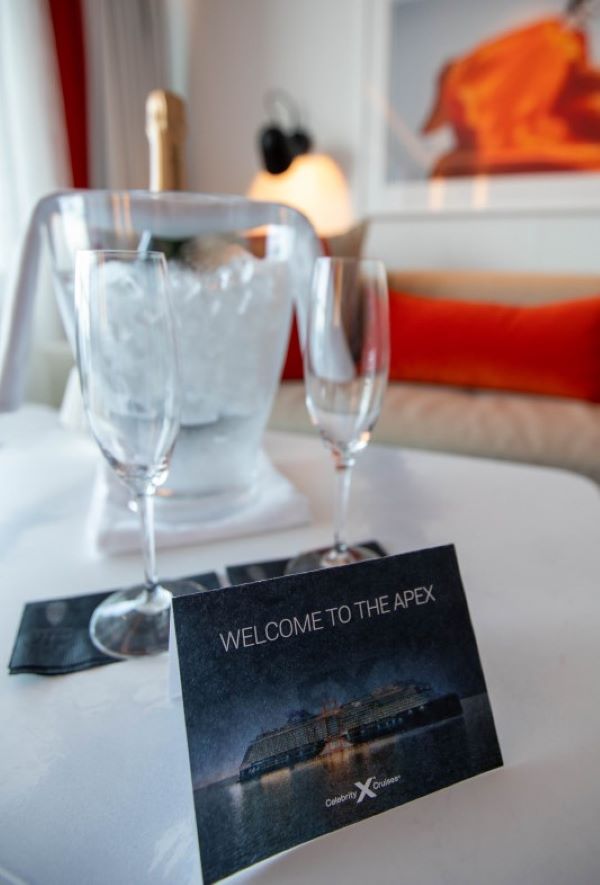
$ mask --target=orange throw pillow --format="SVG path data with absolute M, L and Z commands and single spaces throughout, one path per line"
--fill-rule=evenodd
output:
M 504 390 L 583 399 L 600 402 L 600 296 L 533 306 L 518 306 L 431 298 L 392 291 L 390 295 L 391 379 Z
M 303 358 L 299 338 L 296 315 L 294 313 L 287 354 L 282 375 L 282 380 L 303 380 Z
M 282 380 L 303 380 L 303 358 L 298 333 L 296 312 L 294 311 L 293 321 L 288 345 L 288 349 L 284 366 L 282 373 Z M 331 252 L 329 242 L 326 238 L 322 237 L 320 239 L 321 250 L 324 256 L 330 256 Z

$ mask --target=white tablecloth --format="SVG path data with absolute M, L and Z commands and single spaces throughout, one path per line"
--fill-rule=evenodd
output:
M 513 885 L 589 885 L 600 881 L 600 711 L 597 676 L 600 635 L 600 506 L 597 487 L 580 477 L 562 472 L 469 459 L 372 447 L 358 460 L 351 502 L 350 539 L 377 538 L 393 552 L 455 542 L 505 760 L 505 768 L 457 785 L 314 842 L 246 874 L 255 883 L 410 883 L 414 885 Z M 125 663 L 64 677 L 0 676 L 0 881 L 48 885 L 200 882 L 182 705 L 167 698 L 167 656 Z M 85 519 L 90 500 L 95 453 L 91 444 L 58 428 L 55 414 L 35 411 L 0 417 L 0 647 L 7 662 L 24 601 L 85 592 L 135 581 L 141 572 L 138 556 L 94 558 L 84 542 Z M 328 456 L 317 440 L 273 434 L 267 446 L 275 465 L 308 495 L 315 520 L 309 527 L 161 553 L 158 566 L 164 575 L 193 573 L 233 563 L 289 554 L 330 540 L 333 476 Z M 29 445 L 32 458 L 17 457 Z

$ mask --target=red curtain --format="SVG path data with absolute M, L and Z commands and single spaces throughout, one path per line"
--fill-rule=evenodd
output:
M 85 188 L 89 185 L 87 107 L 85 49 L 81 0 L 48 0 L 49 8 L 54 32 L 64 105 L 67 132 L 74 187 Z

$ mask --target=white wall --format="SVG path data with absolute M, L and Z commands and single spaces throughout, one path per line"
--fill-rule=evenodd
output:
M 599 213 L 573 209 L 569 211 L 546 211 L 538 215 L 529 212 L 467 214 L 461 213 L 429 214 L 410 214 L 378 217 L 371 222 L 363 249 L 372 257 L 380 258 L 390 268 L 462 269 L 600 275 L 600 251 L 598 244 L 600 229 Z
M 286 89 L 298 103 L 305 125 L 314 138 L 315 148 L 331 153 L 338 161 L 348 176 L 353 194 L 356 214 L 360 215 L 360 169 L 363 44 L 362 35 L 363 0 L 198 0 L 192 10 L 192 35 L 190 40 L 188 171 L 188 181 L 190 189 L 226 193 L 245 193 L 259 164 L 256 142 L 258 130 L 267 120 L 263 104 L 265 92 L 273 88 Z
M 185 13 L 186 27 L 179 21 L 179 43 L 186 32 L 188 63 L 188 187 L 193 190 L 244 194 L 260 164 L 255 140 L 259 129 L 267 120 L 263 102 L 266 91 L 278 87 L 287 90 L 299 104 L 304 122 L 314 137 L 316 148 L 333 154 L 349 177 L 356 219 L 365 216 L 369 156 L 365 94 L 368 90 L 368 33 L 375 20 L 376 0 L 168 0 Z M 568 201 L 562 210 L 520 213 L 507 211 L 491 216 L 451 214 L 447 219 L 418 217 L 409 212 L 393 221 L 372 224 L 365 250 L 392 265 L 506 268 L 555 272 L 600 272 L 600 251 L 596 247 L 596 233 L 600 216 L 600 199 L 577 211 Z M 387 209 L 398 216 L 402 206 L 391 203 Z

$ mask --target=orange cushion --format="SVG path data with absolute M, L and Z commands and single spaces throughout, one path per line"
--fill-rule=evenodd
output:
M 303 360 L 298 331 L 295 311 L 289 341 L 287 354 L 282 375 L 283 380 L 303 380 Z M 331 252 L 329 242 L 326 238 L 321 237 L 320 240 L 321 249 L 324 256 L 330 256 Z
M 296 315 L 294 314 L 286 359 L 282 375 L 282 380 L 303 380 L 303 360 L 298 331 Z
M 600 403 L 600 296 L 533 306 L 517 306 L 430 298 L 391 291 L 390 296 L 391 361 L 390 379 L 497 389 L 584 399 Z

